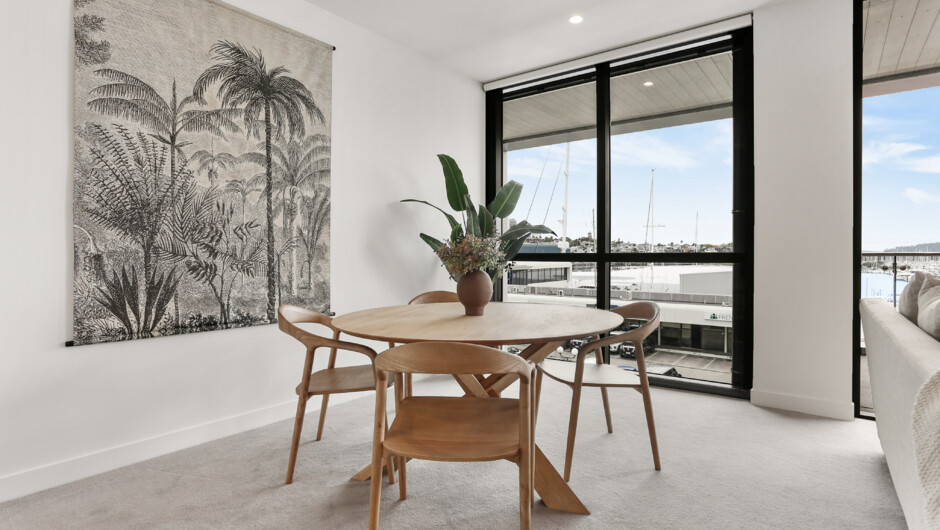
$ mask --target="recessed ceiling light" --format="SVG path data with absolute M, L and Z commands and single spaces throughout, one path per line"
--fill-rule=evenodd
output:
M 643 86 L 648 87 L 650 87 L 654 85 L 655 84 L 651 81 L 647 81 L 643 83 Z
M 583 21 L 583 17 L 579 15 L 574 15 L 569 18 L 569 22 L 572 24 L 578 24 L 582 22 Z

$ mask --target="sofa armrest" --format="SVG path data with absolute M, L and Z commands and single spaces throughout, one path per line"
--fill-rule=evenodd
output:
M 932 419 L 923 417 L 940 407 L 940 391 L 928 391 L 934 386 L 940 386 L 940 343 L 909 321 L 883 299 L 863 299 L 860 305 L 878 434 L 882 444 L 897 493 L 910 528 L 928 528 L 927 515 L 933 508 L 940 518 L 940 497 L 931 501 L 926 496 L 917 455 L 940 450 L 940 436 L 931 441 L 915 434 L 914 423 L 915 413 L 919 418 L 918 422 L 930 424 Z M 940 424 L 940 418 L 933 419 Z

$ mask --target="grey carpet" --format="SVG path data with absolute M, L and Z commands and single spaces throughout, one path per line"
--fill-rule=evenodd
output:
M 663 470 L 654 471 L 640 395 L 632 390 L 610 391 L 615 434 L 607 434 L 598 391 L 585 390 L 571 485 L 592 513 L 584 517 L 551 511 L 539 503 L 532 509 L 534 528 L 810 528 L 883 529 L 906 527 L 872 421 L 843 422 L 758 408 L 744 401 L 654 388 L 653 395 Z M 283 485 L 292 421 L 285 421 L 0 504 L 0 528 L 366 528 L 368 512 L 368 483 L 348 480 L 370 461 L 372 396 L 360 399 L 330 408 L 323 441 L 312 442 L 318 415 L 309 413 L 293 485 Z M 412 461 L 408 466 L 409 500 L 399 502 L 397 486 L 383 485 L 382 528 L 514 528 L 518 526 L 518 473 L 510 462 L 467 464 Z M 558 469 L 562 469 L 570 393 L 566 387 L 546 379 L 536 441 Z M 457 391 L 452 381 L 439 378 L 416 382 L 417 394 Z

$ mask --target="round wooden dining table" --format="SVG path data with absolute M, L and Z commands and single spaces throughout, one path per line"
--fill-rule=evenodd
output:
M 352 336 L 391 343 L 405 343 L 434 341 L 471 343 L 492 346 L 529 344 L 519 355 L 536 364 L 541 362 L 553 351 L 570 339 L 602 334 L 620 326 L 624 319 L 615 313 L 584 307 L 526 303 L 498 303 L 488 303 L 483 316 L 465 316 L 462 303 L 416 304 L 369 309 L 338 316 L 331 322 L 334 327 Z M 535 489 L 548 508 L 585 515 L 590 513 L 536 444 L 535 451 Z M 453 375 L 467 395 L 477 397 L 496 397 L 518 378 L 514 375 L 455 375 Z M 354 478 L 368 479 L 367 468 Z

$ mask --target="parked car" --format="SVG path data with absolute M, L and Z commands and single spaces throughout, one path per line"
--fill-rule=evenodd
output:
M 589 340 L 583 339 L 571 339 L 562 346 L 564 350 L 571 350 L 575 348 L 580 350 Z
M 615 353 L 614 346 L 617 346 L 616 354 L 617 352 L 621 358 L 631 359 L 635 359 L 635 348 L 634 344 L 630 343 L 623 343 L 619 345 L 615 345 L 611 347 L 611 353 Z
M 627 358 L 631 359 L 635 358 L 635 345 L 631 342 L 622 343 L 615 351 L 614 346 L 611 347 L 611 353 L 619 353 L 621 358 Z M 656 352 L 655 341 L 649 337 L 643 341 L 643 350 L 645 357 Z

